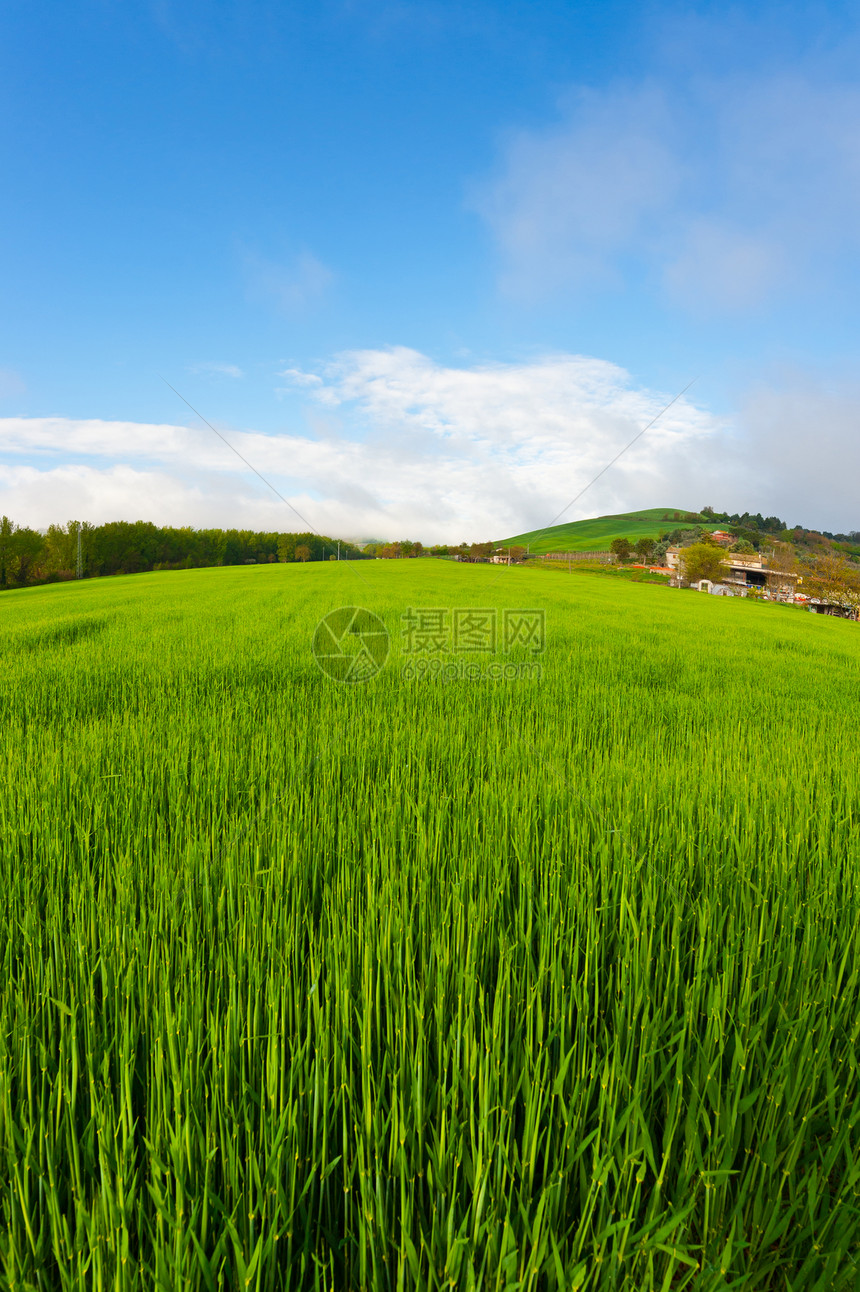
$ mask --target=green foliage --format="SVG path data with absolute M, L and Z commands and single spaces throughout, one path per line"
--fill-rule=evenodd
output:
M 854 1289 L 860 1245 L 857 1024 L 860 1013 L 860 773 L 856 751 L 857 624 L 632 584 L 443 562 L 257 565 L 11 591 L 0 599 L 0 750 L 4 785 L 0 813 L 0 1279 L 5 1288 L 46 1290 L 503 1289 L 507 1290 Z M 548 645 L 539 682 L 406 682 L 399 673 L 401 617 L 408 606 L 504 607 L 545 606 Z M 334 606 L 371 607 L 391 631 L 392 658 L 375 682 L 357 689 L 330 683 L 309 656 L 315 624 Z
M 661 532 L 659 546 L 666 546 L 687 545 L 695 539 L 700 539 L 705 531 L 700 525 L 695 527 L 680 527 L 668 532 Z
M 702 542 L 683 548 L 680 555 L 681 567 L 685 578 L 692 583 L 702 580 L 718 581 L 726 575 L 727 571 L 722 564 L 725 554 L 723 549 L 710 543 Z
M 0 589 L 35 584 L 73 577 L 76 569 L 78 531 L 82 539 L 84 577 L 255 563 L 295 560 L 296 545 L 306 548 L 312 561 L 324 560 L 337 550 L 337 540 L 314 533 L 262 533 L 254 531 L 160 527 L 148 522 L 115 522 L 97 526 L 73 520 L 64 525 L 52 524 L 44 535 L 15 526 L 7 517 L 0 518 Z M 363 553 L 352 543 L 340 541 L 341 560 L 362 559 Z
M 634 548 L 626 537 L 620 537 L 612 540 L 610 544 L 610 552 L 623 562 L 630 559 Z
M 756 549 L 751 542 L 745 539 L 739 539 L 732 544 L 731 551 L 740 554 L 745 554 L 749 555 L 754 554 Z
M 5 514 L 0 520 L 0 589 L 26 585 L 30 580 L 36 562 L 44 550 L 44 537 L 36 531 L 23 527 L 18 527 Z
M 425 550 L 421 542 L 417 540 L 400 540 L 395 542 L 387 543 L 378 542 L 366 545 L 363 550 L 366 555 L 388 559 L 414 559 L 425 555 Z M 431 549 L 435 552 L 447 552 L 447 548 L 442 549 Z
M 470 544 L 468 552 L 468 558 L 472 561 L 485 561 L 492 555 L 495 545 L 489 542 L 478 542 Z

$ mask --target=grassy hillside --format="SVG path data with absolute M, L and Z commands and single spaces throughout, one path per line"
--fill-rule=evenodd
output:
M 860 629 L 790 609 L 520 568 L 394 561 L 224 568 L 120 578 L 3 594 L 0 608 L 0 1284 L 18 1289 L 212 1290 L 572 1290 L 855 1289 L 859 1246 L 860 768 L 856 730 Z M 419 670 L 402 631 L 415 606 L 454 609 L 543 608 L 547 649 L 445 655 L 440 670 Z M 357 603 L 382 617 L 391 653 L 373 682 L 332 682 L 310 654 L 323 615 Z M 519 680 L 491 680 L 487 665 L 529 665 Z M 478 681 L 455 675 L 458 664 L 485 670 Z
M 681 518 L 690 513 L 674 508 L 656 508 L 594 518 L 557 525 L 544 531 L 538 530 L 499 540 L 498 545 L 517 544 L 530 547 L 530 551 L 537 554 L 562 551 L 608 550 L 612 539 L 625 536 L 633 542 L 642 537 L 657 538 L 661 529 L 675 528 L 680 522 L 672 519 L 676 512 Z

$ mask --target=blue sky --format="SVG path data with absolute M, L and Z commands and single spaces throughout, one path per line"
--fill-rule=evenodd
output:
M 753 7 L 604 4 L 188 3 L 99 1 L 60 6 L 14 0 L 7 5 L 0 73 L 4 196 L 0 212 L 0 510 L 31 525 L 74 516 L 290 527 L 296 522 L 195 420 L 160 379 L 163 375 L 238 445 L 319 528 L 355 536 L 483 537 L 547 522 L 690 377 L 698 378 L 687 398 L 569 514 L 654 505 L 750 507 L 826 528 L 858 528 L 858 299 L 860 280 L 860 34 L 853 6 Z

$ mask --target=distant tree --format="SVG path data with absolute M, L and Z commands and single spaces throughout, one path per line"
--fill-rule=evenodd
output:
M 617 557 L 619 561 L 624 562 L 629 560 L 633 550 L 631 543 L 627 538 L 621 537 L 612 540 L 610 547 L 611 553 Z
M 15 555 L 14 537 L 17 525 L 4 514 L 0 520 L 0 587 L 14 582 L 12 575 L 12 566 Z
M 51 524 L 47 530 L 45 543 L 46 547 L 46 567 L 49 572 L 58 572 L 62 570 L 70 570 L 74 567 L 75 557 L 74 549 L 77 544 L 65 525 Z
M 523 560 L 527 554 L 526 548 L 520 545 L 515 545 L 510 548 L 510 558 L 512 562 L 519 562 Z
M 475 560 L 486 560 L 492 554 L 493 548 L 493 543 L 474 543 L 470 545 L 469 554 L 470 559 Z
M 703 580 L 720 581 L 725 572 L 722 562 L 724 555 L 724 550 L 710 543 L 700 542 L 681 549 L 680 561 L 683 577 L 692 584 Z
M 44 538 L 39 532 L 25 527 L 18 527 L 15 536 L 15 557 L 13 563 L 13 576 L 21 586 L 38 580 L 41 576 L 40 564 L 44 553 Z M 84 566 L 87 570 L 87 554 L 84 550 Z
M 291 534 L 283 534 L 278 537 L 277 548 L 277 558 L 281 563 L 291 562 L 296 560 L 296 548 L 295 535 Z
M 640 560 L 645 561 L 650 555 L 654 547 L 653 540 L 646 537 L 641 537 L 637 542 L 635 546 L 636 553 Z
M 730 550 L 736 553 L 749 555 L 754 554 L 755 549 L 749 541 L 745 539 L 737 539 L 732 545 Z
M 716 513 L 712 506 L 706 506 L 701 509 L 700 514 L 710 520 L 714 520 Z
M 309 547 L 303 543 L 295 547 L 295 558 L 303 563 L 309 560 L 311 553 Z

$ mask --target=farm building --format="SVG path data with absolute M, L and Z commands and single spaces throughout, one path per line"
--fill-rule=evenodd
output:
M 732 592 L 752 588 L 765 590 L 772 595 L 782 598 L 791 598 L 801 580 L 797 574 L 769 568 L 767 558 L 757 553 L 749 554 L 729 553 L 721 561 L 725 572 L 718 586 L 727 588 Z M 681 583 L 680 568 L 681 547 L 671 547 L 667 550 L 666 561 L 676 578 L 679 587 Z
M 808 609 L 814 613 L 853 620 L 860 620 L 860 609 L 815 599 L 808 599 Z

